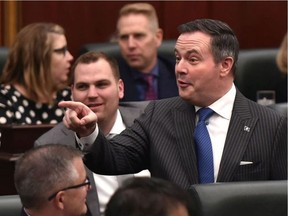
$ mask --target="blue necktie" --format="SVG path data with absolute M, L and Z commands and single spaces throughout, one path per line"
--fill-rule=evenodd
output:
M 213 183 L 214 181 L 214 174 L 213 157 L 212 146 L 209 134 L 206 125 L 205 121 L 215 112 L 209 108 L 200 108 L 202 109 L 198 110 L 199 120 L 194 132 L 194 138 L 196 146 L 197 159 L 198 163 L 198 168 L 199 182 L 202 183 Z

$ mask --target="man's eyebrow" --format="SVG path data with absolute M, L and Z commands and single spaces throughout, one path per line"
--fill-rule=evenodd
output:
M 192 54 L 194 53 L 195 54 L 199 54 L 199 53 L 196 49 L 192 49 L 185 52 L 185 55 L 189 54 L 187 55 Z M 174 52 L 179 53 L 179 52 L 175 47 Z

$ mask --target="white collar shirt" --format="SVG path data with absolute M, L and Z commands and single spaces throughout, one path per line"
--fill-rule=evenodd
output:
M 214 171 L 214 180 L 216 183 L 217 179 L 224 147 L 230 121 L 232 115 L 232 111 L 235 99 L 236 93 L 236 89 L 233 83 L 230 90 L 222 97 L 209 106 L 215 113 L 208 119 L 207 129 L 211 140 L 213 153 Z M 202 107 L 196 107 L 196 112 Z M 198 123 L 198 116 L 196 120 Z

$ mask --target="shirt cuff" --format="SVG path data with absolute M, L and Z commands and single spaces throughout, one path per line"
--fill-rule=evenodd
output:
M 75 135 L 77 144 L 79 149 L 82 150 L 82 151 L 87 149 L 93 144 L 97 137 L 99 133 L 99 128 L 97 123 L 95 129 L 90 135 L 87 135 L 89 136 L 79 138 L 76 133 L 74 133 Z

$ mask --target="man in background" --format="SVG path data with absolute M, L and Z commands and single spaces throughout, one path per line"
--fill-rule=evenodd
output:
M 124 96 L 121 101 L 135 101 L 152 100 L 178 96 L 178 91 L 175 76 L 175 60 L 167 59 L 158 55 L 157 54 L 157 50 L 161 45 L 163 37 L 163 30 L 159 28 L 157 15 L 154 7 L 147 3 L 132 3 L 123 6 L 120 11 L 117 26 L 116 38 L 118 42 L 123 59 L 118 60 L 121 78 L 125 84 Z
M 96 113 L 99 118 L 99 126 L 108 139 L 119 133 L 128 126 L 132 125 L 134 119 L 142 113 L 148 102 L 123 103 L 119 108 L 119 99 L 123 98 L 124 94 L 124 84 L 120 77 L 117 62 L 105 54 L 92 51 L 84 54 L 79 57 L 74 64 L 71 70 L 72 75 L 71 86 L 71 91 L 73 100 L 86 104 L 92 111 Z M 99 216 L 99 206 L 101 215 L 103 215 L 106 204 L 113 193 L 124 180 L 134 175 L 106 176 L 94 174 L 90 171 L 86 170 L 91 180 L 92 189 L 88 192 L 87 203 L 89 212 L 88 215 Z M 35 143 L 36 146 L 51 143 L 61 144 L 75 146 L 75 137 L 74 132 L 66 128 L 62 122 L 39 138 Z M 150 176 L 147 170 L 137 175 Z

